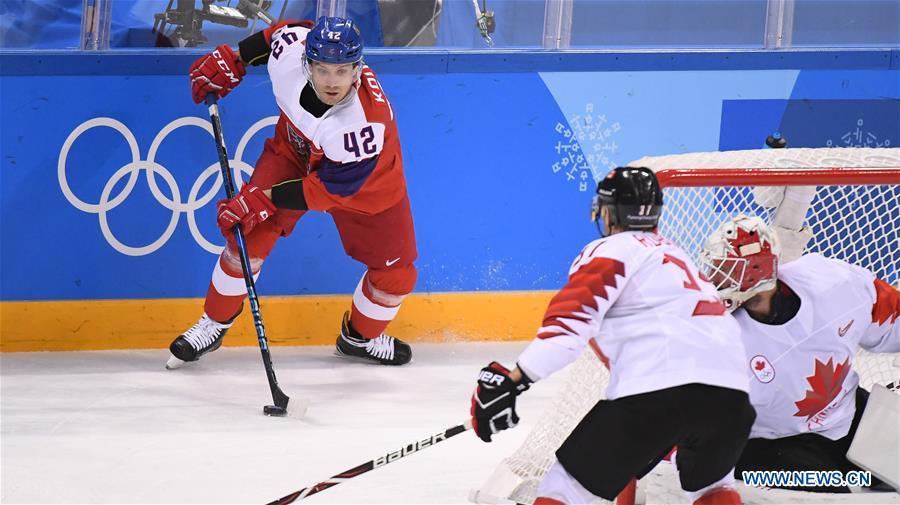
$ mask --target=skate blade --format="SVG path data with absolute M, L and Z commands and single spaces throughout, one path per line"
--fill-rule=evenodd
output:
M 165 367 L 168 370 L 174 370 L 182 367 L 186 362 L 179 359 L 173 355 L 171 355 L 166 364 Z
M 370 358 L 361 357 L 347 354 L 343 353 L 339 349 L 335 348 L 333 355 L 343 359 L 355 362 L 378 366 L 383 366 L 394 367 L 405 366 L 411 364 L 415 359 L 413 358 L 407 363 L 400 365 L 393 365 L 384 363 L 380 363 Z
M 371 359 L 343 353 L 339 349 L 335 349 L 333 353 L 336 357 L 350 361 L 372 365 L 381 365 L 381 364 Z

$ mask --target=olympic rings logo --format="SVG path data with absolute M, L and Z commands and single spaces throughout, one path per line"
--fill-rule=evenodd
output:
M 182 117 L 171 122 L 158 133 L 151 144 L 146 160 L 141 159 L 137 141 L 130 129 L 118 120 L 106 117 L 100 117 L 86 121 L 73 130 L 63 144 L 58 161 L 58 178 L 61 190 L 68 201 L 79 210 L 98 215 L 101 232 L 111 247 L 123 254 L 130 256 L 142 256 L 150 254 L 162 247 L 174 233 L 182 213 L 186 214 L 189 229 L 197 244 L 210 253 L 219 254 L 224 248 L 208 241 L 201 233 L 197 226 L 195 211 L 201 208 L 218 195 L 223 183 L 219 163 L 215 162 L 204 170 L 193 184 L 185 202 L 181 202 L 181 191 L 171 172 L 155 160 L 160 145 L 171 132 L 183 126 L 193 126 L 201 128 L 213 136 L 212 124 L 207 120 L 196 117 Z M 100 126 L 111 128 L 119 132 L 128 144 L 131 153 L 132 161 L 118 169 L 106 183 L 96 204 L 87 203 L 74 194 L 69 185 L 66 174 L 66 161 L 72 145 L 83 132 Z M 146 180 L 152 194 L 161 205 L 173 213 L 163 234 L 150 244 L 139 247 L 128 246 L 116 238 L 109 226 L 107 213 L 123 203 L 133 190 L 143 169 L 146 175 Z M 229 162 L 237 186 L 242 183 L 241 173 L 252 174 L 254 168 L 242 159 L 246 146 L 254 135 L 263 128 L 277 123 L 277 115 L 258 120 L 246 131 L 238 144 L 234 157 Z M 157 174 L 168 185 L 172 198 L 165 197 L 157 183 Z M 212 176 L 216 178 L 210 189 L 203 195 L 199 196 L 200 187 Z M 111 195 L 113 189 L 126 175 L 128 179 L 119 194 Z

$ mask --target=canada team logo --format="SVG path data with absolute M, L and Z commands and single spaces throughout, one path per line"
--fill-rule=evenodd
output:
M 171 171 L 156 161 L 157 152 L 167 136 L 178 128 L 191 126 L 201 128 L 213 136 L 212 124 L 207 120 L 196 117 L 181 117 L 167 124 L 153 139 L 145 160 L 141 155 L 137 140 L 129 128 L 120 121 L 106 117 L 99 117 L 84 122 L 74 129 L 65 140 L 58 157 L 58 179 L 61 191 L 67 200 L 80 211 L 97 215 L 101 232 L 109 245 L 119 252 L 129 256 L 142 256 L 150 254 L 162 247 L 171 237 L 177 227 L 181 214 L 185 214 L 192 236 L 198 245 L 210 253 L 220 254 L 224 247 L 212 243 L 203 236 L 197 225 L 195 212 L 215 199 L 222 197 L 222 180 L 219 163 L 215 161 L 201 172 L 182 202 L 182 193 Z M 97 203 L 89 203 L 76 196 L 70 187 L 67 172 L 67 159 L 72 146 L 84 132 L 97 127 L 106 127 L 118 131 L 127 143 L 132 160 L 121 167 L 106 181 Z M 151 193 L 158 203 L 173 213 L 161 236 L 147 245 L 135 247 L 125 244 L 116 237 L 109 224 L 107 214 L 120 205 L 130 196 L 139 180 L 142 170 Z M 257 132 L 277 122 L 277 115 L 258 120 L 242 135 L 233 158 L 229 161 L 238 189 L 243 179 L 241 173 L 252 174 L 254 168 L 242 159 L 248 143 Z M 209 178 L 215 178 L 210 188 L 201 196 L 200 189 Z M 159 177 L 168 187 L 171 199 L 161 191 L 158 182 Z M 112 194 L 120 181 L 127 177 L 126 183 L 116 195 Z M 211 141 L 209 149 L 214 154 Z
M 756 355 L 750 361 L 750 367 L 757 379 L 763 383 L 768 383 L 774 380 L 775 374 L 774 368 L 767 358 L 762 355 Z

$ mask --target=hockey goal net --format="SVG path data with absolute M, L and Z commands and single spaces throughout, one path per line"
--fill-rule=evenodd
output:
M 699 153 L 641 158 L 628 166 L 647 166 L 656 172 L 664 189 L 664 204 L 659 233 L 677 243 L 697 261 L 705 238 L 725 220 L 740 213 L 761 216 L 768 222 L 776 221 L 783 203 L 802 208 L 801 223 L 812 235 L 802 252 L 815 252 L 865 267 L 893 286 L 899 285 L 900 240 L 900 149 L 823 148 L 819 149 L 776 149 Z M 576 362 L 569 366 L 568 377 L 558 396 L 542 416 L 517 451 L 502 461 L 493 474 L 470 498 L 482 503 L 533 503 L 542 476 L 555 460 L 555 451 L 590 408 L 603 397 L 610 375 L 589 348 Z M 860 351 L 855 364 L 862 387 L 870 388 L 873 383 L 887 383 L 900 379 L 898 356 L 878 355 Z M 806 196 L 801 203 L 784 201 L 796 197 L 795 192 Z

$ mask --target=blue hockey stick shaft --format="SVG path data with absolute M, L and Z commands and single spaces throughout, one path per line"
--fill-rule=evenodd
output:
M 284 415 L 290 398 L 279 388 L 273 367 L 264 325 L 252 273 L 242 226 L 239 222 L 234 227 L 233 231 L 240 258 L 249 301 L 264 365 L 275 406 L 282 412 L 273 415 Z M 227 197 L 231 199 L 235 194 L 235 186 L 222 131 L 216 96 L 210 93 L 206 98 L 216 143 L 221 171 Z M 268 410 L 263 410 L 268 414 L 273 413 Z

